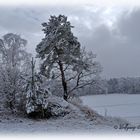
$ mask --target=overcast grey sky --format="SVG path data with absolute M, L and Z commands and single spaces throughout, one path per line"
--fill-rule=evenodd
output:
M 73 30 L 74 33 L 78 38 L 82 46 L 85 46 L 87 50 L 92 50 L 97 56 L 97 60 L 102 64 L 103 68 L 103 74 L 102 72 L 103 77 L 113 77 L 140 76 L 140 15 L 140 9 L 132 7 L 131 8 L 123 7 L 96 7 L 91 5 L 77 6 L 57 6 L 50 5 L 52 6 L 36 7 L 38 6 L 26 7 L 19 7 L 21 6 L 15 7 L 0 7 L 0 36 L 1 36 L 9 32 L 20 34 L 24 38 L 28 40 L 28 44 L 27 47 L 30 52 L 35 53 L 35 49 L 36 45 L 40 42 L 43 37 L 43 32 L 40 30 L 42 29 L 41 24 L 43 22 L 47 22 L 50 15 L 56 15 L 63 14 L 67 16 L 69 21 L 70 19 L 71 24 L 75 26 Z

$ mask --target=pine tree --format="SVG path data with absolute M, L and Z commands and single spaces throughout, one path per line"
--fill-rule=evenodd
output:
M 64 72 L 68 65 L 73 65 L 75 61 L 79 58 L 80 54 L 80 44 L 77 39 L 73 34 L 71 30 L 72 27 L 70 23 L 64 15 L 60 15 L 57 17 L 52 15 L 48 23 L 44 23 L 41 25 L 45 28 L 43 30 L 45 34 L 45 38 L 38 44 L 36 50 L 38 54 L 38 58 L 39 56 L 43 61 L 42 65 L 41 66 L 41 73 L 42 73 L 48 77 L 50 76 L 50 73 L 54 67 L 59 70 L 61 77 L 62 84 L 64 92 L 64 99 L 67 100 L 68 94 L 67 84 L 66 79 L 65 72 Z
M 93 61 L 94 55 L 89 54 L 83 49 L 81 47 L 80 43 L 77 38 L 73 35 L 72 30 L 73 27 L 67 19 L 67 17 L 63 15 L 59 15 L 58 17 L 54 16 L 51 16 L 48 23 L 43 23 L 42 25 L 45 36 L 42 40 L 37 46 L 36 49 L 37 53 L 37 57 L 41 58 L 42 60 L 40 71 L 42 74 L 49 78 L 56 79 L 60 79 L 61 81 L 62 86 L 63 90 L 63 97 L 66 101 L 71 93 L 79 88 L 82 88 L 87 85 L 94 83 L 95 80 L 94 80 L 93 76 L 97 75 L 98 72 L 100 72 L 100 67 L 99 63 Z M 72 88 L 71 89 L 71 84 L 75 83 L 74 84 L 76 85 Z

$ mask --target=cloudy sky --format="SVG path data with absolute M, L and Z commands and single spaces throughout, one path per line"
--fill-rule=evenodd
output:
M 43 22 L 47 22 L 50 15 L 56 15 L 63 14 L 68 16 L 68 20 L 76 27 L 73 30 L 74 33 L 78 38 L 82 46 L 85 46 L 87 50 L 91 50 L 97 55 L 97 59 L 102 65 L 104 70 L 103 71 L 102 76 L 107 78 L 112 77 L 120 77 L 133 76 L 135 77 L 140 76 L 140 7 L 114 6 L 98 6 L 86 4 L 84 5 L 75 5 L 70 6 L 66 5 L 60 6 L 62 5 L 26 6 L 0 6 L 0 37 L 9 32 L 20 34 L 24 38 L 28 40 L 27 48 L 29 52 L 35 53 L 35 49 L 36 45 L 40 42 L 44 35 L 43 34 L 41 24 Z

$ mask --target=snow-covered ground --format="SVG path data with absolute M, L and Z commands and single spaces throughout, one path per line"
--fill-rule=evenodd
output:
M 92 135 L 109 134 L 128 134 L 131 132 L 132 134 L 136 134 L 140 132 L 139 130 L 134 131 L 130 130 L 128 131 L 124 130 L 114 129 L 114 127 L 112 124 L 117 124 L 117 121 L 110 120 L 113 123 L 111 124 L 109 123 L 105 121 L 104 123 L 99 121 L 98 120 L 96 124 L 95 121 L 90 121 L 84 117 L 82 117 L 80 113 L 80 115 L 73 114 L 72 116 L 71 114 L 67 116 L 55 119 L 34 120 L 26 118 L 22 118 L 18 117 L 19 118 L 11 117 L 10 116 L 0 120 L 0 135 L 8 136 L 11 135 L 20 135 L 24 134 L 29 135 L 44 135 L 64 134 L 68 134 L 73 136 L 78 134 L 81 135 L 88 134 Z M 121 120 L 118 120 L 118 124 L 121 123 Z M 123 120 L 122 123 L 124 123 Z
M 90 135 L 102 134 L 106 133 L 113 134 L 111 133 L 120 134 L 118 133 L 125 134 L 125 133 L 129 134 L 133 132 L 133 134 L 140 133 L 140 129 L 136 129 L 135 131 L 129 130 L 127 131 L 123 129 L 123 130 L 118 129 L 119 127 L 120 124 L 127 124 L 127 121 L 121 119 L 110 117 L 103 117 L 97 114 L 94 110 L 96 110 L 100 113 L 104 115 L 104 109 L 106 106 L 107 112 L 106 110 L 106 115 L 117 116 L 126 118 L 127 115 L 138 115 L 138 112 L 139 108 L 134 108 L 138 110 L 132 110 L 135 109 L 128 106 L 132 106 L 129 104 L 133 104 L 137 105 L 139 102 L 139 98 L 140 96 L 137 95 L 133 96 L 119 95 L 115 94 L 117 95 L 106 95 L 90 96 L 86 96 L 82 97 L 83 103 L 93 108 L 93 111 L 89 108 L 87 108 L 82 104 L 75 105 L 71 104 L 70 105 L 72 110 L 70 113 L 63 117 L 46 119 L 29 119 L 26 117 L 21 116 L 7 115 L 0 112 L 0 134 L 8 135 L 11 134 L 15 135 L 16 134 L 32 134 L 36 135 L 41 134 L 45 135 L 52 134 L 73 134 L 92 134 Z M 120 106 L 125 104 L 129 105 L 125 107 L 128 111 L 120 109 L 124 109 Z M 119 108 L 115 110 L 115 104 L 119 104 Z M 114 125 L 118 127 L 116 130 L 114 127 Z M 133 109 L 129 112 L 130 110 L 128 109 Z M 95 117 L 92 117 L 92 113 L 93 115 Z M 114 105 L 114 109 L 113 111 L 113 107 Z
M 103 115 L 104 116 L 120 117 L 125 119 L 134 124 L 140 124 L 140 95 L 120 94 L 108 94 L 106 95 L 97 95 L 85 96 L 81 97 L 83 104 L 87 105 L 91 108 L 97 111 L 98 113 Z
M 47 135 L 50 134 L 73 134 L 84 134 L 88 133 L 92 134 L 103 133 L 107 132 L 110 133 L 114 131 L 116 131 L 113 127 L 112 125 L 108 124 L 108 122 L 101 122 L 98 120 L 93 121 L 88 119 L 84 117 L 84 114 L 79 112 L 80 111 L 76 111 L 69 114 L 64 117 L 47 119 L 37 119 L 37 120 L 20 117 L 17 117 L 9 115 L 1 115 L 0 118 L 0 134 L 8 135 L 11 134 L 15 135 L 16 134 L 32 134 L 30 135 L 39 134 Z

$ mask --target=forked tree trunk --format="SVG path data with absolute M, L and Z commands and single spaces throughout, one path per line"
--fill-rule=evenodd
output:
M 62 62 L 59 60 L 58 64 L 60 69 L 62 81 L 63 90 L 64 92 L 63 96 L 64 100 L 66 100 L 67 102 L 68 97 L 67 84 L 66 79 L 65 81 L 65 76 Z

